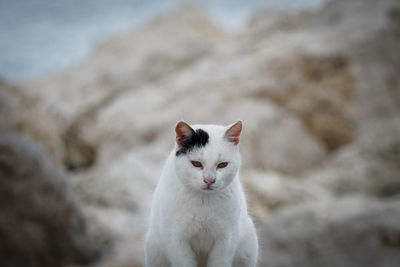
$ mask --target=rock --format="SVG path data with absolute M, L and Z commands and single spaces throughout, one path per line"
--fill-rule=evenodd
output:
M 95 145 L 91 143 L 86 141 L 82 135 L 81 124 L 81 120 L 77 120 L 79 121 L 74 122 L 70 127 L 66 129 L 62 136 L 65 146 L 65 154 L 63 163 L 66 169 L 70 171 L 78 171 L 86 169 L 92 167 L 95 163 L 97 159 L 97 149 Z
M 132 152 L 103 165 L 88 173 L 84 173 L 72 176 L 71 180 L 75 192 L 81 196 L 82 200 L 82 207 L 86 219 L 90 222 L 89 231 L 99 245 L 105 251 L 113 251 L 125 246 L 120 244 L 126 242 L 131 243 L 132 235 L 136 241 L 143 242 L 147 227 L 147 213 L 150 208 L 151 196 L 155 188 L 156 181 L 158 180 L 160 170 L 157 162 L 151 164 L 145 154 L 137 153 Z M 131 257 L 134 255 L 138 256 L 142 255 L 142 246 L 129 247 Z M 140 257 L 135 259 L 140 262 Z
M 302 24 L 309 16 L 313 15 L 313 12 L 306 10 L 297 11 L 272 8 L 262 8 L 255 11 L 249 19 L 246 25 L 245 31 L 241 32 L 241 37 L 251 39 L 251 42 L 257 42 L 270 37 L 275 34 L 281 34 L 287 32 L 291 32 L 300 28 Z
M 355 120 L 346 108 L 347 105 L 352 105 L 352 101 L 356 101 L 353 97 L 356 85 L 356 77 L 350 70 L 349 62 L 348 58 L 339 54 L 321 55 L 312 55 L 305 53 L 300 55 L 292 54 L 286 59 L 282 57 L 273 62 L 268 68 L 279 80 L 277 87 L 268 87 L 260 88 L 256 95 L 259 97 L 265 97 L 272 100 L 292 113 L 296 114 L 303 122 L 306 128 L 310 134 L 324 145 L 327 151 L 332 152 L 353 141 L 356 127 Z
M 115 266 L 122 267 L 140 267 L 144 266 L 144 246 L 143 246 L 145 235 L 148 229 L 146 229 L 140 233 L 136 233 L 131 235 L 127 238 L 124 239 L 115 247 L 111 251 L 104 260 L 100 262 L 99 267 Z
M 398 222 L 400 218 L 400 200 L 384 201 L 354 197 L 340 200 L 323 202 L 285 209 L 259 226 L 260 250 L 260 266 L 300 266 L 311 267 L 358 266 L 393 267 L 397 266 L 400 259 L 400 226 Z
M 96 246 L 91 240 L 86 230 L 86 223 L 77 207 L 77 203 L 70 188 L 57 168 L 54 162 L 45 151 L 30 138 L 14 132 L 1 132 L 0 137 L 0 233 L 1 238 L 0 247 L 0 261 L 2 266 L 63 266 L 77 264 L 88 264 L 94 261 L 98 252 Z
M 365 128 L 362 135 L 352 144 L 338 152 L 335 156 L 312 172 L 308 174 L 307 179 L 312 183 L 320 185 L 337 195 L 343 195 L 357 193 L 363 193 L 383 197 L 389 197 L 400 194 L 400 182 L 399 178 L 400 168 L 400 120 L 397 118 L 388 118 L 387 120 L 377 121 L 373 124 L 369 123 L 367 128 Z
M 141 157 L 136 153 L 131 152 L 106 165 L 101 166 L 87 174 L 78 175 L 72 178 L 75 190 L 83 196 L 86 203 L 101 206 L 106 206 L 111 205 L 117 208 L 131 210 L 133 211 L 138 208 L 143 200 L 150 195 L 161 171 L 156 168 L 159 164 L 153 163 L 153 167 L 148 161 L 150 160 L 145 156 Z
M 246 191 L 251 215 L 259 222 L 263 221 L 266 217 L 270 217 L 280 210 L 287 207 L 291 207 L 305 203 L 312 203 L 318 201 L 326 201 L 332 198 L 333 196 L 330 191 L 319 184 L 312 181 L 303 180 L 293 177 L 289 177 L 278 173 L 250 171 L 242 173 L 241 178 Z
M 60 165 L 63 161 L 64 153 L 64 148 L 62 140 L 60 137 L 60 132 L 52 115 L 47 112 L 38 98 L 36 98 L 30 94 L 23 88 L 9 84 L 1 80 L 0 81 L 0 131 L 7 131 L 11 130 L 23 133 L 32 137 L 45 148 Z

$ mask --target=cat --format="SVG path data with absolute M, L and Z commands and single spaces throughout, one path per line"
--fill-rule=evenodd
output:
M 156 188 L 152 205 L 150 223 L 145 242 L 145 267 L 239 267 L 256 267 L 258 252 L 258 242 L 255 228 L 251 218 L 248 214 L 245 196 L 238 175 L 241 162 L 239 151 L 239 139 L 242 129 L 241 120 L 227 127 L 216 125 L 189 125 L 183 121 L 179 121 L 176 126 L 176 143 L 165 164 L 158 184 Z

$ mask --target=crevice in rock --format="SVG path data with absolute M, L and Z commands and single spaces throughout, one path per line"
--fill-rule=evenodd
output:
M 381 233 L 379 237 L 380 239 L 380 244 L 385 248 L 397 249 L 400 250 L 400 233 L 394 234 L 385 233 Z
M 76 171 L 89 168 L 94 164 L 96 160 L 97 152 L 94 146 L 85 142 L 81 137 L 79 129 L 79 124 L 74 124 L 61 136 L 64 142 L 65 148 L 65 153 L 64 162 L 65 168 L 69 171 Z

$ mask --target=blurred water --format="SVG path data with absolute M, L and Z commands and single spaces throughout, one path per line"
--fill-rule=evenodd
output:
M 194 1 L 182 0 L 150 0 L 146 1 L 132 0 L 0 0 L 0 76 L 10 80 L 17 80 L 33 78 L 39 75 L 64 69 L 78 60 L 88 53 L 96 42 L 113 34 L 130 28 L 135 25 L 144 23 L 156 15 L 174 8 L 185 3 Z M 218 24 L 230 30 L 236 29 L 242 25 L 251 12 L 261 7 L 273 7 L 293 9 L 312 6 L 319 4 L 324 0 L 232 0 L 198 0 L 197 2 L 204 7 Z

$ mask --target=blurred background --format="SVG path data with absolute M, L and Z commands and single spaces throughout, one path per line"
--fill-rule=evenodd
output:
M 151 198 L 165 159 L 174 144 L 174 126 L 181 118 L 190 123 L 230 124 L 241 118 L 244 122 L 241 144 L 242 162 L 241 177 L 260 240 L 260 266 L 277 267 L 363 267 L 367 266 L 398 267 L 400 259 L 400 2 L 396 0 L 281 0 L 160 1 L 117 0 L 53 1 L 46 0 L 24 1 L 0 0 L 0 266 L 101 266 L 130 267 L 143 266 L 143 240 L 146 232 Z

